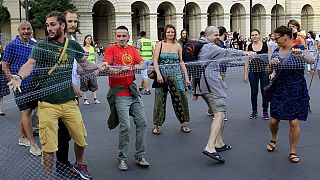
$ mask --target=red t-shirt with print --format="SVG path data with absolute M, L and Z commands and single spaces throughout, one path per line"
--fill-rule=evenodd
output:
M 103 62 L 107 62 L 109 65 L 114 66 L 125 66 L 132 67 L 136 64 L 140 64 L 143 61 L 141 57 L 135 47 L 131 46 L 128 46 L 124 48 L 116 45 L 111 45 L 113 46 L 110 46 L 105 50 Z M 134 72 L 127 72 L 127 73 L 120 75 L 109 75 L 109 85 L 110 87 L 115 86 L 123 86 L 128 87 L 133 84 L 134 76 Z M 131 96 L 129 90 L 125 90 L 115 95 L 118 96 Z

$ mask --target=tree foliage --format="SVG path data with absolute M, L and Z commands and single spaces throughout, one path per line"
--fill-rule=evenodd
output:
M 46 15 L 52 11 L 58 11 L 63 12 L 70 9 L 71 10 L 76 10 L 76 7 L 72 4 L 72 0 L 29 0 L 29 5 L 31 9 L 30 8 L 31 16 L 31 20 L 30 20 L 33 27 L 41 29 L 45 29 L 45 19 Z
M 0 27 L 2 26 L 4 22 L 10 18 L 10 15 L 7 9 L 8 8 L 3 5 L 3 0 L 0 0 Z M 1 32 L 1 27 L 0 30 Z

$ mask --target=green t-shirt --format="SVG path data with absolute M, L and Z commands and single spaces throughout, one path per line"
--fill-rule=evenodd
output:
M 78 62 L 85 53 L 83 49 L 76 41 L 70 40 L 65 54 L 58 66 L 54 70 L 49 76 L 48 72 L 55 66 L 55 64 L 59 61 L 60 55 L 63 51 L 64 43 L 56 44 L 50 41 L 44 40 L 39 40 L 36 44 L 32 51 L 30 57 L 36 61 L 36 64 L 33 76 L 37 78 L 32 82 L 39 85 L 37 86 L 40 96 L 39 100 L 54 104 L 64 103 L 71 100 L 75 100 L 75 95 L 72 88 L 72 67 L 75 58 Z

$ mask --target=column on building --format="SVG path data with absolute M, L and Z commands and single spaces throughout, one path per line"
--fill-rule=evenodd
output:
M 177 35 L 177 39 L 181 38 L 180 37 L 180 33 L 183 28 L 184 30 L 183 23 L 184 13 L 176 13 L 173 17 L 174 21 L 173 25 L 176 27 Z
M 90 12 L 80 12 L 76 13 L 78 14 L 79 21 L 81 25 L 80 26 L 80 31 L 82 34 L 83 35 L 78 34 L 77 37 L 79 43 L 81 44 L 83 42 L 84 38 L 87 34 L 89 34 L 93 36 L 93 26 L 92 13 Z
M 146 22 L 146 26 L 149 26 L 150 32 L 147 32 L 147 38 L 148 36 L 151 40 L 156 41 L 158 40 L 158 36 L 157 21 L 157 13 L 150 13 L 149 16 L 151 18 L 147 18 Z
M 122 11 L 124 12 L 116 12 L 115 15 L 116 22 L 115 23 L 116 26 L 114 27 L 122 26 L 126 26 L 128 28 L 130 36 L 132 35 L 132 24 L 131 20 L 132 20 L 131 16 L 131 12 L 126 12 Z M 132 38 L 130 38 L 129 44 L 132 44 Z
M 226 12 L 221 16 L 223 16 L 223 20 L 220 21 L 219 19 L 219 23 L 222 23 L 218 25 L 220 26 L 224 26 L 229 33 L 231 31 L 230 22 L 230 13 L 226 13 Z
M 271 18 L 271 14 L 266 14 L 265 20 L 265 24 L 263 24 L 265 30 L 265 34 L 262 34 L 267 36 L 273 32 L 273 30 L 271 26 L 272 26 Z
M 199 38 L 200 34 L 200 32 L 205 30 L 205 29 L 208 25 L 208 13 L 202 13 L 198 15 L 199 19 L 198 17 L 200 24 L 199 22 L 198 27 L 200 27 L 199 32 L 198 31 L 195 38 L 197 38 L 195 39 Z

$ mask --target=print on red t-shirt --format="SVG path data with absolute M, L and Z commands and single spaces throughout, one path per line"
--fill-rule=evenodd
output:
M 116 45 L 112 45 L 107 48 L 105 52 L 103 62 L 107 62 L 109 65 L 114 66 L 125 66 L 132 67 L 136 64 L 140 64 L 142 61 L 142 59 L 139 54 L 137 50 L 132 46 L 128 46 L 124 48 L 120 47 Z M 128 86 L 133 84 L 134 77 L 134 73 L 127 73 L 123 76 L 115 75 L 116 76 L 109 75 L 109 85 L 110 87 L 115 86 L 123 86 L 128 87 Z M 129 90 L 127 90 L 117 94 L 117 96 L 130 96 L 130 94 Z

